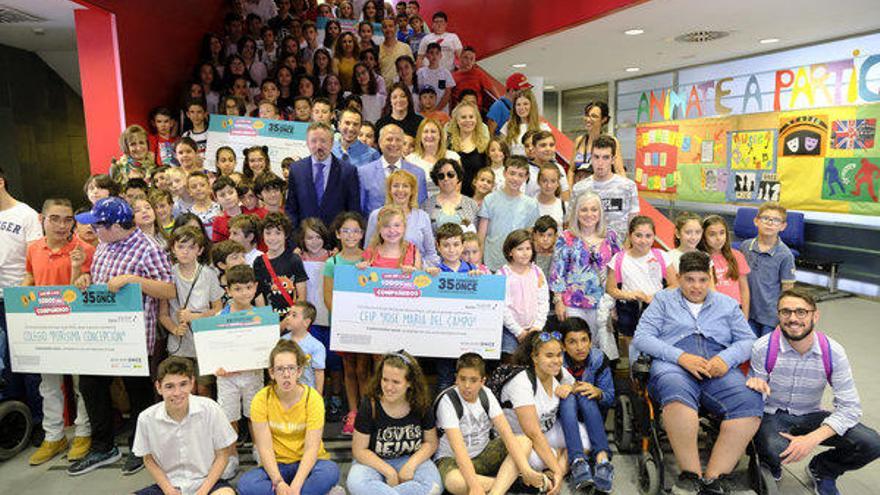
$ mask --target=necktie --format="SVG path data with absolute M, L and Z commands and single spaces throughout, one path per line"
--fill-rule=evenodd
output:
M 319 162 L 315 164 L 317 169 L 316 174 L 314 178 L 316 195 L 318 204 L 321 203 L 325 188 L 324 171 L 325 164 L 320 162 Z

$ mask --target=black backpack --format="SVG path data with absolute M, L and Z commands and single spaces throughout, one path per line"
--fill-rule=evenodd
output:
M 454 391 L 455 386 L 450 386 L 438 394 L 434 401 L 433 406 L 434 413 L 436 418 L 439 405 L 444 396 L 448 396 L 456 413 L 457 418 L 461 420 L 464 413 L 464 406 L 458 393 Z M 490 408 L 490 404 L 488 395 L 484 388 L 481 388 L 478 395 L 481 405 L 488 417 L 491 417 L 489 412 Z M 442 434 L 442 428 L 438 427 L 439 433 Z
M 534 369 L 528 366 L 511 364 L 502 364 L 492 372 L 486 383 L 486 385 L 498 399 L 502 408 L 509 409 L 513 407 L 512 403 L 509 400 L 501 402 L 501 395 L 503 387 L 512 379 L 521 372 L 525 372 L 532 386 L 534 395 L 537 391 L 537 380 Z

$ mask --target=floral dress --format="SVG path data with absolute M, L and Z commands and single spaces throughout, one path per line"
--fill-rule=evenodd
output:
M 622 249 L 615 232 L 609 229 L 605 240 L 591 248 L 584 243 L 582 239 L 569 230 L 564 231 L 556 243 L 549 278 L 550 289 L 555 294 L 561 294 L 562 300 L 567 307 L 586 309 L 597 309 L 600 301 L 605 293 L 605 284 L 608 264 L 613 256 Z

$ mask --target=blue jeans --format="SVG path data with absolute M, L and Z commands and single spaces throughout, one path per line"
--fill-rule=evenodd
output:
M 41 373 L 12 373 L 11 362 L 6 325 L 5 302 L 0 297 L 0 374 L 7 382 L 7 388 L 0 393 L 0 398 L 4 399 L 11 398 L 21 399 L 26 403 L 30 411 L 35 425 L 42 423 L 43 416 L 42 397 L 39 391 L 41 380 Z
M 610 450 L 604 425 L 603 414 L 596 401 L 579 394 L 572 393 L 567 398 L 560 401 L 559 420 L 564 434 L 569 463 L 570 465 L 575 459 L 585 457 L 577 422 L 582 421 L 587 431 L 593 457 L 600 452 L 605 452 L 610 456 Z
M 835 435 L 821 443 L 833 448 L 817 454 L 811 463 L 811 467 L 819 477 L 835 479 L 847 471 L 857 470 L 880 457 L 880 435 L 874 430 L 859 423 L 852 427 L 843 436 Z M 774 471 L 780 470 L 780 455 L 789 445 L 789 440 L 781 436 L 779 432 L 786 432 L 792 435 L 804 435 L 818 428 L 830 413 L 825 411 L 821 411 L 804 415 L 793 415 L 783 411 L 778 411 L 772 414 L 764 414 L 760 427 L 755 438 L 756 446 L 760 460 Z
M 309 474 L 301 490 L 301 495 L 324 495 L 339 482 L 339 468 L 333 461 L 319 459 Z M 274 491 L 270 477 L 263 468 L 255 468 L 242 475 L 237 485 L 237 492 L 241 495 L 273 495 Z M 294 478 L 299 467 L 299 462 L 288 464 L 278 463 L 278 468 L 285 483 L 290 483 Z
M 763 413 L 763 399 L 761 395 L 745 386 L 745 377 L 737 366 L 731 366 L 726 374 L 720 377 L 698 380 L 686 370 L 676 363 L 656 359 L 652 362 L 648 388 L 651 396 L 663 406 L 671 402 L 679 402 L 699 412 L 701 406 L 710 413 L 725 420 L 747 417 L 761 417 Z M 693 334 L 676 342 L 675 347 L 691 354 L 710 359 L 722 351 L 725 347 L 712 340 L 701 335 Z
M 772 332 L 775 328 L 775 326 L 767 325 L 760 323 L 753 319 L 749 319 L 748 322 L 752 330 L 758 338 L 762 337 L 762 336 Z
M 439 494 L 443 492 L 443 487 L 439 471 L 433 462 L 429 459 L 419 465 L 416 469 L 412 480 L 404 482 L 392 487 L 387 484 L 383 475 L 371 467 L 353 461 L 346 482 L 348 492 L 352 495 L 418 495 Z M 409 459 L 409 455 L 396 458 L 382 459 L 398 471 Z

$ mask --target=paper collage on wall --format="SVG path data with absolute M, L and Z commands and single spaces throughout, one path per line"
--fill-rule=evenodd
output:
M 867 105 L 752 114 L 640 124 L 637 128 L 636 178 L 640 190 L 684 201 L 750 203 L 777 201 L 792 209 L 880 215 L 880 151 L 876 137 L 877 121 L 880 117 L 880 104 Z M 662 181 L 659 177 L 670 178 L 676 182 Z

